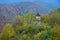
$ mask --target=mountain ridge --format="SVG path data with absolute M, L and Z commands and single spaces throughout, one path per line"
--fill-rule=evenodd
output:
M 29 12 L 29 11 L 33 11 L 36 15 L 39 11 L 39 14 L 42 8 L 42 6 L 40 10 L 40 8 L 41 7 L 33 3 L 29 2 L 25 3 L 27 2 L 24 2 L 22 3 L 10 4 L 11 5 L 0 4 L 0 21 L 5 20 L 10 20 L 14 19 L 15 16 L 20 15 L 21 11 L 22 12 L 25 14 Z M 2 16 L 2 17 L 1 18 L 1 16 Z

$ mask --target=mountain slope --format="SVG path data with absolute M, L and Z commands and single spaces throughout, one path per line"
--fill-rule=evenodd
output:
M 33 11 L 35 14 L 39 12 L 40 14 L 40 12 L 42 8 L 42 7 L 39 6 L 33 3 L 27 2 L 22 2 L 24 3 L 20 2 L 22 3 L 11 4 L 7 5 L 8 4 L 0 4 L 0 29 L 2 29 L 2 28 L 4 24 L 8 23 L 12 23 L 14 19 L 15 16 L 20 15 L 21 12 L 24 12 L 24 14 L 28 13 L 28 11 Z M 2 25 L 2 24 L 3 24 L 3 25 Z
M 21 3 L 9 4 L 10 5 L 4 4 L 0 4 L 0 21 L 4 21 L 4 19 L 7 23 L 7 20 L 13 20 L 16 15 L 20 15 L 21 11 L 22 12 L 25 14 L 29 12 L 29 11 L 33 11 L 35 14 L 39 12 L 40 13 L 43 8 L 38 5 L 35 4 L 30 2 L 21 2 Z

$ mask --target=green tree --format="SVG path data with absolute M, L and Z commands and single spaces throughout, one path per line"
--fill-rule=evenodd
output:
M 2 33 L 1 40 L 8 40 L 13 36 L 15 35 L 15 32 L 12 26 L 12 24 L 6 24 L 2 30 Z

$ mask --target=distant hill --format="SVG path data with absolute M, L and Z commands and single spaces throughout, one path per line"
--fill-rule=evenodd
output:
M 6 4 L 0 4 L 0 21 L 5 20 L 10 20 L 14 18 L 14 16 L 19 15 L 20 15 L 21 12 L 25 13 L 29 13 L 27 12 L 32 11 L 36 14 L 37 13 L 41 13 L 43 8 L 38 5 L 35 4 L 30 2 L 19 2 L 21 3 L 9 4 L 10 5 Z
M 4 24 L 13 22 L 13 20 L 16 15 L 20 15 L 21 11 L 22 12 L 25 14 L 29 12 L 29 11 L 33 11 L 35 13 L 33 14 L 41 13 L 39 14 L 44 13 L 46 12 L 45 7 L 43 7 L 39 5 L 29 2 L 20 2 L 20 3 L 8 4 L 0 4 L 0 27 L 3 26 L 1 24 Z M 41 5 L 42 5 L 42 4 L 41 3 Z M 0 29 L 1 29 L 2 28 L 0 28 Z
M 36 13 L 41 13 L 42 11 L 40 10 L 44 9 L 38 5 L 35 4 L 30 2 L 21 2 L 21 3 L 9 4 L 10 5 L 6 4 L 0 4 L 0 29 L 3 29 L 1 28 L 4 24 L 13 22 L 13 20 L 16 15 L 20 15 L 21 11 L 22 12 L 25 14 L 29 12 L 29 11 L 33 11 L 36 15 Z M 3 24 L 3 25 L 2 26 L 2 24 Z

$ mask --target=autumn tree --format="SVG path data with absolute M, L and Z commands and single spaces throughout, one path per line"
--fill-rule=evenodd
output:
M 2 30 L 2 31 L 1 35 L 2 33 L 1 40 L 8 40 L 13 36 L 15 35 L 15 32 L 12 26 L 12 24 L 6 24 Z

